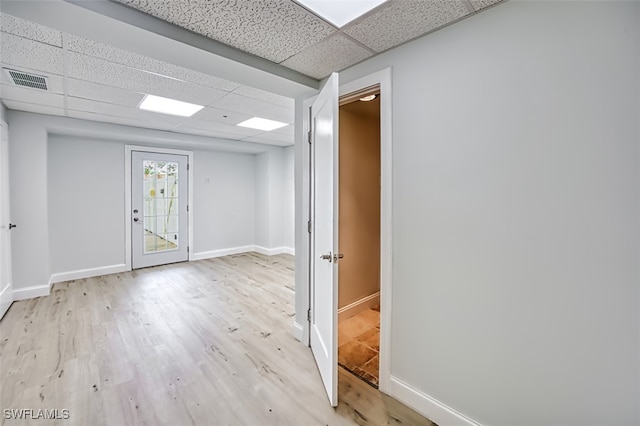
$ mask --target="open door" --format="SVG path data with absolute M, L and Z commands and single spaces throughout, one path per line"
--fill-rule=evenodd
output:
M 9 189 L 8 131 L 6 123 L 0 121 L 0 317 L 1 319 L 13 301 L 11 264 L 11 242 L 10 231 L 16 225 L 10 224 Z
M 338 139 L 338 74 L 333 72 L 310 109 L 310 115 L 312 172 L 311 173 L 311 202 L 312 228 L 310 258 L 311 277 L 310 308 L 310 345 L 332 406 L 338 406 L 337 382 L 337 300 L 338 276 L 336 264 L 339 257 L 335 250 L 338 246 L 338 210 L 337 193 L 338 175 L 337 171 Z

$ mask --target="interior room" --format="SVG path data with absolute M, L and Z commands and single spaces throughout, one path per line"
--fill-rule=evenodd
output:
M 339 119 L 340 162 L 339 169 L 339 247 L 344 256 L 339 265 L 338 320 L 338 364 L 375 387 L 378 385 L 378 364 L 380 316 L 380 117 L 379 88 L 341 100 Z
M 449 0 L 445 1 L 371 0 L 341 3 L 307 0 L 172 1 L 156 0 L 0 0 L 0 404 L 5 425 L 49 424 L 108 425 L 161 424 L 319 424 L 513 426 L 638 426 L 640 422 L 640 1 Z

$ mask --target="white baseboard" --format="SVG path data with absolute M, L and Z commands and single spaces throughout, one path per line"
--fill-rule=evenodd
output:
M 13 287 L 11 283 L 10 283 L 5 286 L 0 293 L 0 319 L 2 318 L 14 300 L 13 295 Z
M 271 249 L 256 245 L 255 247 L 254 245 L 254 251 L 258 253 L 270 256 L 281 254 L 291 254 L 292 249 L 291 248 L 283 247 L 271 248 Z
M 190 258 L 190 261 L 200 260 L 219 257 L 248 252 L 255 252 L 270 256 L 281 254 L 286 254 L 295 255 L 295 250 L 289 247 L 267 248 L 255 245 L 248 245 L 239 247 L 194 253 Z
M 380 305 L 380 291 L 373 294 L 365 297 L 342 308 L 338 309 L 338 322 L 340 322 L 350 318 L 370 308 Z
M 292 329 L 294 338 L 301 342 L 303 341 L 304 333 L 304 329 L 302 325 L 294 321 Z
M 14 301 L 29 299 L 44 296 L 48 296 L 50 293 L 51 283 L 43 285 L 37 286 L 32 286 L 21 288 L 14 288 L 13 293 L 13 297 Z
M 460 413 L 437 400 L 416 389 L 399 379 L 392 376 L 390 380 L 389 393 L 393 397 L 404 404 L 415 410 L 437 424 L 449 426 L 482 426 L 481 424 Z
M 254 251 L 255 246 L 251 245 L 237 247 L 233 248 L 216 250 L 194 253 L 192 255 L 190 259 L 192 261 L 201 260 L 225 256 L 242 253 Z
M 51 283 L 58 283 L 73 280 L 88 278 L 117 273 L 125 272 L 129 270 L 126 264 L 118 264 L 109 266 L 94 268 L 84 269 L 66 272 L 52 274 L 51 279 Z

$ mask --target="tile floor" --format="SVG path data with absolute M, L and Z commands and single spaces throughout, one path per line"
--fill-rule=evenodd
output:
M 343 367 L 368 383 L 377 388 L 379 376 L 379 333 L 380 315 L 379 308 L 364 311 L 357 315 L 339 323 L 338 328 L 338 363 Z

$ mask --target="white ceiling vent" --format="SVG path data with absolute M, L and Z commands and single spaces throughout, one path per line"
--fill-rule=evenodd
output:
M 4 71 L 8 74 L 15 85 L 43 90 L 48 90 L 47 81 L 47 77 L 16 70 L 5 68 L 4 67 Z

